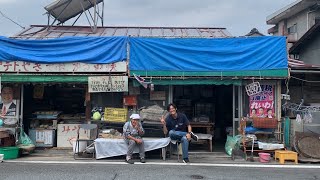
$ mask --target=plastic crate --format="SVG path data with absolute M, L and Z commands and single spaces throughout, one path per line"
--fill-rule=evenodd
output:
M 3 159 L 5 160 L 10 159 L 14 159 L 18 158 L 19 150 L 19 148 L 14 146 L 10 147 L 1 147 L 0 150 L 0 154 L 4 154 L 4 158 Z
M 126 122 L 127 120 L 127 109 L 125 108 L 105 108 L 104 116 L 104 120 L 106 121 L 113 122 Z
M 278 124 L 278 120 L 274 118 L 262 118 L 256 117 L 254 118 L 253 119 L 253 127 L 258 128 L 273 128 L 271 129 L 277 128 Z

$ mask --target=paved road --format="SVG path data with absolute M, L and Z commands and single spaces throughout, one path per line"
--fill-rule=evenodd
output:
M 140 179 L 147 180 L 151 179 L 158 180 L 177 180 L 200 179 L 221 179 L 226 180 L 230 179 L 243 180 L 257 179 L 276 180 L 284 179 L 293 180 L 315 180 L 320 179 L 320 174 L 319 169 L 305 168 L 285 168 L 263 167 L 225 167 L 203 166 L 197 166 L 181 164 L 182 165 L 172 165 L 142 164 L 126 165 L 128 164 L 116 164 L 112 165 L 100 164 L 50 164 L 28 163 L 10 163 L 0 163 L 0 180 L 26 180 L 30 179 L 35 180 L 48 180 L 57 179 L 61 180 L 66 179 L 93 180 L 97 179 L 106 180 L 131 180 Z

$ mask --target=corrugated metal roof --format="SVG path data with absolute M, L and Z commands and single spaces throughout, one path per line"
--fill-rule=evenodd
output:
M 288 58 L 288 64 L 290 68 L 295 69 L 309 69 L 320 68 L 320 65 L 310 64 L 305 64 L 304 61 L 296 60 L 297 59 Z
M 231 37 L 231 34 L 224 28 L 200 27 L 97 27 L 96 33 L 92 33 L 91 26 L 52 26 L 49 31 L 46 25 L 31 25 L 30 27 L 23 31 L 11 37 L 11 38 L 28 39 L 46 39 L 63 37 L 70 36 L 120 36 L 143 37 L 151 37 L 174 38 L 222 38 Z

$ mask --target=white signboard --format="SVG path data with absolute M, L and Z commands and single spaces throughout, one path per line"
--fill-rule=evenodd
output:
M 81 124 L 58 124 L 57 133 L 57 147 L 72 147 L 73 143 L 75 143 L 75 142 L 77 138 L 77 133 L 79 129 L 80 125 Z M 86 130 L 82 129 L 79 132 L 79 138 L 82 139 L 89 139 L 90 135 L 90 130 Z
M 121 62 L 114 63 L 108 64 L 89 64 L 77 62 L 73 63 L 65 63 L 45 64 L 35 63 L 20 61 L 0 61 L 0 71 L 3 72 L 19 72 L 23 73 L 32 72 L 70 72 L 76 73 L 87 72 L 126 72 L 127 68 L 126 63 L 125 61 Z
M 93 77 L 88 77 L 88 85 L 89 91 L 90 93 L 95 92 L 128 92 L 128 77 L 126 76 L 91 76 Z

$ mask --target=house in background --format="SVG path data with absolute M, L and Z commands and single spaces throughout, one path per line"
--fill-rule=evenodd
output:
M 268 25 L 275 25 L 268 30 L 268 34 L 279 36 L 287 36 L 288 42 L 288 49 L 295 43 L 315 24 L 320 21 L 320 0 L 298 0 L 268 16 L 266 21 Z
M 318 22 L 310 28 L 297 42 L 293 44 L 293 45 L 289 50 L 289 54 L 293 56 L 294 57 L 299 57 L 299 60 L 306 62 L 304 63 L 315 64 L 320 64 L 320 58 L 319 60 L 320 54 L 320 22 Z
M 267 24 L 274 26 L 268 30 L 268 33 L 277 36 L 287 36 L 289 59 L 289 63 L 290 77 L 283 86 L 282 91 L 284 94 L 289 92 L 290 98 L 290 103 L 297 105 L 298 109 L 291 106 L 285 115 L 291 116 L 293 120 L 292 123 L 296 123 L 295 118 L 295 114 L 301 114 L 303 118 L 307 114 L 312 114 L 312 120 L 304 123 L 299 127 L 294 125 L 295 131 L 313 132 L 320 133 L 320 94 L 319 96 L 320 88 L 320 38 L 320 0 L 298 0 L 293 3 L 283 8 L 267 17 Z

